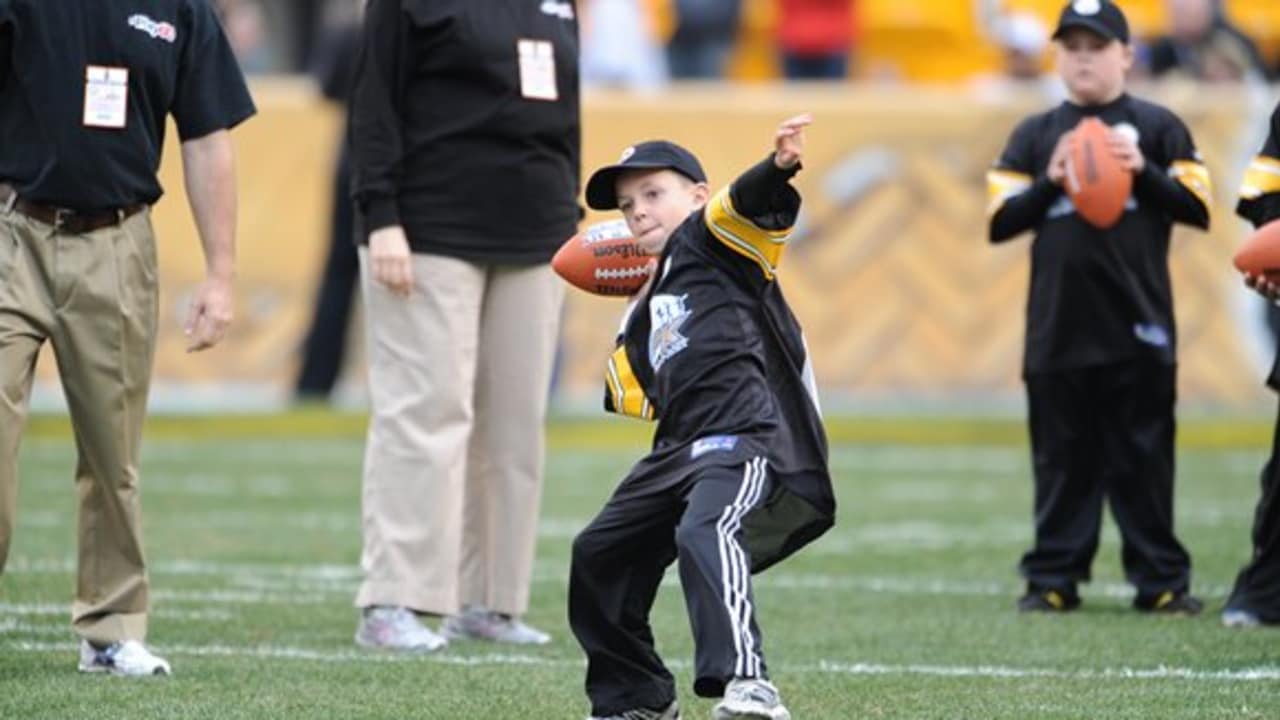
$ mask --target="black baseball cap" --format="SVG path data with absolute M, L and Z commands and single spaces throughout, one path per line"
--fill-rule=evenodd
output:
M 588 182 L 585 195 L 588 206 L 597 210 L 617 209 L 618 205 L 616 194 L 616 181 L 619 174 L 632 170 L 643 169 L 670 169 L 683 175 L 695 182 L 702 183 L 708 180 L 698 159 L 685 148 L 668 141 L 647 141 L 629 147 L 624 151 L 616 164 L 603 167 L 594 172 Z
M 1118 40 L 1127 45 L 1130 41 L 1130 32 L 1127 20 L 1122 10 L 1112 0 L 1074 0 L 1063 9 L 1056 29 L 1052 37 L 1056 41 L 1070 28 L 1084 28 L 1110 40 Z

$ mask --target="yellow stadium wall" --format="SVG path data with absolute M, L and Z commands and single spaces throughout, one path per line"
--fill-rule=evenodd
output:
M 660 97 L 590 94 L 585 107 L 584 162 L 587 169 L 611 161 L 634 140 L 668 136 L 698 151 L 716 184 L 767 153 L 774 124 L 787 114 L 810 109 L 818 118 L 810 133 L 806 169 L 796 180 L 806 199 L 803 238 L 786 255 L 781 279 L 807 331 L 823 390 L 831 396 L 960 400 L 1020 397 L 1019 366 L 1027 276 L 1028 243 L 1022 239 L 994 249 L 985 242 L 985 171 L 1019 117 L 1037 107 L 1035 101 L 989 107 L 957 91 L 757 87 L 676 89 Z M 180 329 L 188 292 L 202 274 L 202 258 L 182 189 L 180 155 L 171 137 L 162 174 L 168 193 L 154 214 L 160 238 L 163 304 L 156 376 L 161 388 L 180 395 L 205 386 L 221 401 L 237 387 L 255 401 L 285 397 L 313 302 L 314 283 L 326 249 L 329 184 L 340 117 L 301 84 L 259 82 L 253 88 L 262 113 L 233 134 L 238 148 L 241 210 L 237 324 L 223 346 L 203 354 L 186 354 Z M 1259 142 L 1266 104 L 1185 89 L 1162 98 L 1184 113 L 1215 176 L 1217 205 L 1213 233 L 1178 232 L 1172 256 L 1182 352 L 1182 399 L 1227 408 L 1257 408 L 1265 399 L 1257 353 L 1251 352 L 1242 308 L 1253 307 L 1230 268 L 1231 250 L 1245 230 L 1230 212 L 1242 164 Z M 621 303 L 570 291 L 566 310 L 560 381 L 562 398 L 595 398 Z M 39 373 L 46 382 L 56 375 L 46 358 Z M 356 380 L 364 373 L 357 355 Z

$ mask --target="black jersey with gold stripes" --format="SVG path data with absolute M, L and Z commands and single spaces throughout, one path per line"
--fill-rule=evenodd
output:
M 772 549 L 753 551 L 753 568 L 758 569 L 780 559 L 830 526 L 835 511 L 827 463 L 827 445 L 812 372 L 800 326 L 784 299 L 775 272 L 800 206 L 800 196 L 788 182 L 794 171 L 779 170 L 770 158 L 752 167 L 675 230 L 659 260 L 658 273 L 649 290 L 634 303 L 623 322 L 620 344 L 607 363 L 605 409 L 635 417 L 658 420 L 652 454 L 641 463 L 663 468 L 672 462 L 736 462 L 743 447 L 761 448 L 767 456 L 771 473 L 785 491 L 752 521 L 774 528 L 752 536 L 773 535 Z M 802 497 L 807 508 L 787 503 L 785 495 Z
M 1237 207 L 1237 213 L 1257 227 L 1280 218 L 1280 105 L 1278 105 L 1271 117 L 1268 136 L 1260 153 L 1254 158 L 1246 172 L 1240 191 L 1240 197 Z
M 1260 153 L 1254 158 L 1246 172 L 1240 190 L 1240 197 L 1236 209 L 1238 214 L 1252 223 L 1256 228 L 1280 218 L 1280 104 L 1271 117 L 1268 136 Z M 1274 389 L 1280 390 L 1280 355 L 1278 355 L 1269 374 L 1267 384 Z
M 1208 228 L 1211 192 L 1209 172 L 1196 151 L 1190 132 L 1177 116 L 1161 106 L 1124 94 L 1110 104 L 1080 107 L 1067 101 L 1047 112 L 1029 117 L 1018 126 L 988 176 L 990 241 L 1002 242 L 1029 230 L 1035 234 L 1031 249 L 1031 278 L 1027 313 L 1023 373 L 1032 374 L 1096 366 L 1145 356 L 1168 365 L 1176 362 L 1176 334 L 1167 259 L 1173 222 Z M 1047 178 L 1047 166 L 1059 139 L 1085 116 L 1096 116 L 1120 132 L 1135 133 L 1146 165 L 1134 178 L 1133 193 L 1119 222 L 1109 229 L 1098 229 L 1080 217 L 1064 191 Z

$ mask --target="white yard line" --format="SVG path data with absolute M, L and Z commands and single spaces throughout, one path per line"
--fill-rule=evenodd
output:
M 1162 666 L 1151 668 L 1115 668 L 1060 670 L 1032 667 L 853 663 L 823 660 L 813 664 L 788 667 L 785 674 L 815 674 L 857 676 L 918 676 L 960 678 L 1012 679 L 1040 678 L 1071 680 L 1173 680 L 1235 683 L 1280 681 L 1280 665 L 1230 669 L 1198 669 Z M 155 651 L 174 656 L 290 660 L 335 663 L 400 663 L 419 662 L 460 666 L 526 666 L 582 668 L 582 661 L 517 654 L 499 654 L 459 655 L 450 651 L 428 655 L 402 655 L 352 650 L 331 650 L 265 645 L 242 647 L 222 645 L 197 646 L 157 645 Z M 14 640 L 0 646 L 8 649 L 25 652 L 73 652 L 77 648 L 73 643 Z M 688 669 L 688 661 L 673 661 L 667 664 L 673 669 Z M 44 628 L 33 631 L 43 635 Z
M 326 597 L 343 597 L 353 595 L 362 576 L 358 567 L 332 564 L 292 565 L 190 561 L 153 562 L 150 567 L 153 577 L 169 575 L 218 579 L 219 589 L 176 588 L 166 582 L 153 583 L 153 598 L 181 602 L 236 605 L 243 604 L 312 605 L 327 602 Z M 933 577 L 845 575 L 837 574 L 785 572 L 775 570 L 754 577 L 754 586 L 763 589 L 813 590 L 912 595 L 936 597 L 992 597 L 1011 598 L 1022 590 L 1022 582 L 1012 576 L 1007 580 L 957 580 Z M 74 572 L 73 561 L 26 561 L 18 558 L 5 571 L 11 574 L 64 574 Z M 1093 582 L 1082 587 L 1085 600 L 1098 597 L 1126 599 L 1133 595 L 1133 587 L 1121 582 Z M 567 581 L 567 566 L 541 561 L 533 579 L 534 583 L 564 585 Z M 1197 594 L 1209 599 L 1225 597 L 1231 589 L 1228 585 L 1205 585 L 1198 582 L 1193 589 Z M 664 587 L 679 586 L 678 577 L 671 571 L 664 579 Z

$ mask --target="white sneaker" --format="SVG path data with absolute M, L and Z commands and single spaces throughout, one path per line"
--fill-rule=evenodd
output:
M 713 720 L 790 720 L 791 716 L 788 710 L 782 705 L 779 693 L 775 686 L 767 680 L 748 678 L 739 678 L 731 681 L 726 688 L 723 699 L 714 707 L 712 715 Z
M 86 673 L 107 673 L 119 676 L 135 677 L 150 676 L 167 676 L 171 674 L 171 667 L 167 661 L 154 655 L 141 643 L 131 640 L 114 643 L 100 650 L 86 640 L 81 639 L 78 671 Z
M 441 625 L 441 631 L 444 636 L 450 639 L 470 638 L 519 645 L 544 645 L 549 643 L 551 638 L 548 634 L 526 624 L 517 618 L 488 610 L 479 606 L 466 606 L 460 614 L 447 617 Z
M 1237 608 L 1227 608 L 1221 614 L 1221 622 L 1225 627 L 1238 628 L 1255 628 L 1261 626 L 1261 622 L 1258 616 L 1251 611 Z
M 364 609 L 355 637 L 355 642 L 363 647 L 414 652 L 434 652 L 447 646 L 447 639 L 424 626 L 416 615 L 405 607 L 394 607 L 376 606 Z
M 668 706 L 662 710 L 640 708 L 629 710 L 622 713 L 605 717 L 591 716 L 586 720 L 680 720 L 678 704 L 674 701 Z

